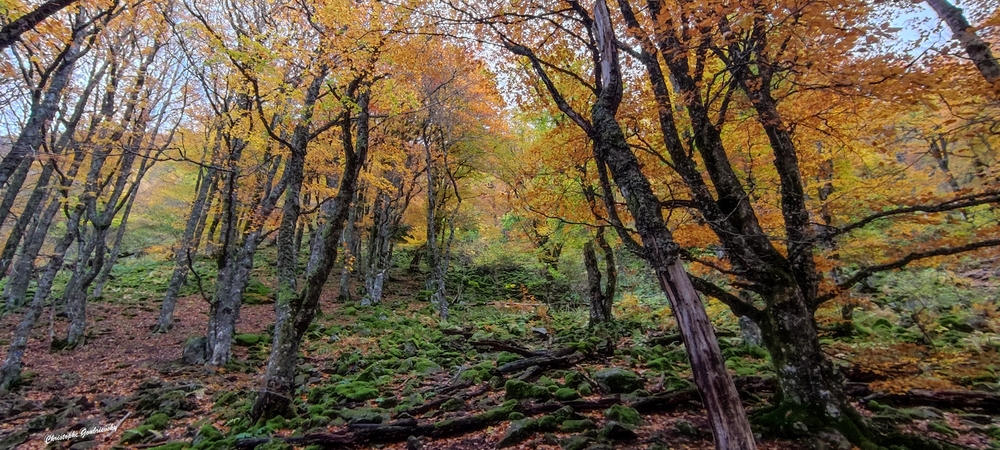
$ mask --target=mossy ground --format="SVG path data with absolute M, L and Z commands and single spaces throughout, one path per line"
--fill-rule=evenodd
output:
M 322 299 L 321 313 L 306 335 L 297 381 L 296 416 L 251 423 L 248 414 L 266 361 L 273 313 L 272 305 L 244 305 L 237 332 L 258 337 L 251 345 L 234 347 L 234 362 L 219 370 L 179 365 L 181 345 L 192 336 L 202 334 L 207 306 L 198 295 L 181 298 L 176 328 L 166 335 L 149 335 L 143 328 L 155 321 L 157 288 L 141 293 L 142 285 L 126 274 L 122 285 L 108 286 L 123 297 L 94 301 L 87 307 L 93 320 L 89 345 L 74 352 L 48 353 L 42 329 L 32 341 L 26 360 L 34 376 L 21 390 L 4 399 L 0 439 L 23 432 L 31 419 L 44 428 L 31 430 L 20 446 L 38 449 L 46 433 L 57 432 L 87 419 L 103 426 L 131 413 L 116 433 L 94 435 L 101 448 L 162 445 L 167 448 L 230 449 L 236 439 L 346 430 L 349 424 L 382 423 L 413 417 L 422 423 L 446 425 L 459 418 L 477 415 L 493 425 L 461 436 L 426 442 L 425 448 L 484 448 L 499 442 L 512 420 L 528 420 L 536 426 L 521 445 L 556 449 L 560 440 L 579 435 L 599 444 L 598 432 L 609 420 L 632 424 L 639 438 L 628 445 L 643 448 L 662 442 L 690 448 L 712 448 L 707 423 L 697 406 L 640 414 L 640 422 L 621 408 L 580 411 L 573 417 L 556 417 L 552 412 L 526 415 L 532 406 L 554 399 L 567 402 L 595 400 L 604 394 L 593 381 L 597 371 L 613 366 L 636 374 L 644 389 L 625 395 L 625 401 L 692 387 L 684 347 L 653 338 L 676 333 L 663 300 L 626 295 L 616 308 L 617 323 L 588 330 L 584 306 L 552 305 L 527 297 L 494 298 L 468 295 L 452 308 L 452 321 L 441 324 L 432 306 L 418 298 L 422 280 L 394 269 L 384 304 L 371 307 L 335 302 L 331 293 Z M 986 300 L 977 299 L 972 313 L 949 309 L 922 313 L 920 325 L 931 330 L 932 347 L 916 343 L 917 323 L 908 324 L 891 303 L 858 309 L 851 327 L 834 326 L 837 309 L 819 311 L 826 348 L 836 351 L 837 363 L 870 377 L 871 387 L 885 390 L 940 386 L 998 390 L 996 334 L 997 316 L 986 315 L 986 324 L 968 321 L 988 310 Z M 914 415 L 891 419 L 893 425 L 974 448 L 1000 448 L 1000 421 L 994 416 L 967 418 L 962 412 L 945 410 L 939 418 Z M 521 372 L 498 378 L 496 368 L 524 356 L 470 344 L 481 340 L 503 341 L 534 349 L 573 348 L 589 355 L 581 364 L 545 371 L 518 383 L 512 382 Z M 715 301 L 707 303 L 729 368 L 736 376 L 771 377 L 767 352 L 742 344 L 736 319 Z M 158 378 L 180 385 L 198 382 L 198 389 L 165 392 L 150 410 L 138 410 L 141 381 Z M 770 432 L 765 428 L 761 448 L 796 449 L 809 443 L 800 436 Z M 83 398 L 87 401 L 61 423 L 66 406 L 44 406 L 56 398 Z M 749 408 L 768 408 L 769 391 L 753 391 L 744 399 Z M 163 266 L 144 262 L 135 266 L 159 275 Z M 267 267 L 257 267 L 264 285 L 271 284 Z M 437 408 L 418 410 L 421 405 L 444 398 Z M 0 324 L 7 331 L 16 321 L 9 315 Z M 440 389 L 466 384 L 442 397 Z M 482 394 L 461 397 L 482 387 Z M 56 334 L 66 323 L 55 321 Z M 52 423 L 37 420 L 52 414 Z M 14 408 L 18 399 L 29 406 Z M 885 412 L 872 407 L 875 417 Z

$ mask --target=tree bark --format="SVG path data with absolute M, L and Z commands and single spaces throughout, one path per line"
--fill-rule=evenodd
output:
M 285 414 L 291 411 L 299 346 L 315 316 L 322 291 L 335 265 L 342 232 L 348 219 L 348 212 L 357 193 L 360 171 L 368 154 L 369 126 L 369 92 L 363 91 L 356 95 L 358 117 L 353 121 L 351 110 L 347 109 L 341 117 L 341 138 L 344 154 L 344 169 L 337 195 L 327 213 L 323 224 L 317 236 L 311 243 L 311 255 L 306 267 L 305 284 L 300 292 L 292 298 L 282 297 L 287 303 L 288 317 L 277 325 L 265 375 L 265 380 L 251 413 L 254 420 Z M 357 80 L 348 92 L 353 95 L 361 81 Z M 352 134 L 352 123 L 357 121 L 356 131 Z
M 175 264 L 173 272 L 162 302 L 160 314 L 154 329 L 158 333 L 166 333 L 173 325 L 173 314 L 179 292 L 186 281 L 189 269 L 188 258 L 198 249 L 197 229 L 199 225 L 204 223 L 204 218 L 207 214 L 206 206 L 208 198 L 209 190 L 215 183 L 216 172 L 215 168 L 209 168 L 200 185 L 190 212 L 183 235 L 178 247 L 175 251 Z M 213 155 L 218 153 L 218 145 L 213 151 Z
M 981 39 L 971 26 L 960 8 L 956 7 L 947 0 L 926 0 L 927 4 L 933 8 L 937 14 L 946 24 L 952 32 L 954 37 L 961 45 L 984 78 L 991 86 L 994 96 L 1000 98 L 1000 63 L 993 54 L 988 43 Z
M 46 130 L 57 112 L 60 100 L 74 70 L 76 62 L 85 52 L 83 45 L 83 38 L 93 31 L 92 26 L 85 29 L 78 29 L 74 32 L 73 39 L 68 45 L 51 76 L 49 83 L 40 97 L 34 97 L 31 106 L 29 119 L 8 153 L 0 163 L 0 187 L 15 188 L 14 186 L 6 186 L 9 178 L 25 158 L 33 160 L 35 152 L 39 152 L 44 141 Z
M 76 2 L 78 0 L 49 0 L 44 3 L 33 10 L 4 26 L 0 31 L 0 50 L 7 48 L 19 39 L 22 34 L 32 29 L 44 20 L 68 6 Z
M 599 227 L 593 242 L 587 242 L 583 249 L 588 282 L 588 289 L 590 305 L 590 318 L 589 325 L 593 326 L 603 322 L 609 322 L 613 320 L 613 313 L 612 309 L 617 283 L 617 272 L 613 252 L 603 235 L 603 227 Z M 602 277 L 594 244 L 596 243 L 601 249 L 604 254 L 605 270 L 607 280 L 603 288 L 601 281 Z
M 67 224 L 67 231 L 57 244 L 40 280 L 29 309 L 16 329 L 7 355 L 0 370 L 0 392 L 8 390 L 15 381 L 19 379 L 23 357 L 31 331 L 40 316 L 43 307 L 49 296 L 55 276 L 61 268 L 65 254 L 75 239 L 79 229 L 79 222 L 85 208 L 83 204 L 78 204 L 72 211 Z

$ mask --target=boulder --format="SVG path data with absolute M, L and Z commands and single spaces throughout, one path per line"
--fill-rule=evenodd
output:
M 644 388 L 645 383 L 634 372 L 620 368 L 608 368 L 596 372 L 593 377 L 602 390 L 610 394 L 617 394 L 630 393 L 638 389 Z

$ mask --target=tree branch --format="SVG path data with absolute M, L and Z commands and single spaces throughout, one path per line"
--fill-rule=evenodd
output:
M 985 204 L 1000 203 L 1000 191 L 991 191 L 987 192 L 962 196 L 945 202 L 933 205 L 921 205 L 899 208 L 874 214 L 853 223 L 840 227 L 832 227 L 820 237 L 824 239 L 829 239 L 866 226 L 877 220 L 893 216 L 922 212 L 926 213 L 945 212 Z
M 967 252 L 983 248 L 1000 246 L 1000 239 L 992 239 L 983 241 L 976 242 L 956 247 L 952 247 L 940 248 L 924 252 L 913 252 L 895 261 L 891 262 L 867 267 L 858 271 L 847 280 L 837 285 L 834 290 L 817 298 L 815 306 L 819 305 L 834 298 L 846 290 L 875 273 L 901 268 L 912 262 L 933 257 L 953 255 Z

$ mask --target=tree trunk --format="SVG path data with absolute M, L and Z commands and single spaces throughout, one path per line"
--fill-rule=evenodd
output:
M 373 208 L 373 221 L 372 232 L 370 236 L 365 280 L 366 294 L 362 301 L 362 306 L 381 303 L 384 283 L 391 261 L 391 217 L 392 203 L 386 193 L 378 193 Z
M 426 165 L 427 191 L 427 239 L 426 243 L 430 257 L 431 273 L 427 281 L 427 289 L 433 292 L 431 301 L 436 304 L 442 321 L 447 321 L 449 316 L 449 307 L 446 294 L 444 275 L 445 268 L 442 251 L 437 242 L 436 216 L 437 204 L 433 171 L 433 160 L 431 150 L 431 144 L 425 135 L 424 142 Z
M 6 223 L 8 215 L 16 200 L 31 167 L 34 161 L 33 159 L 25 158 L 18 166 L 9 179 L 9 184 L 6 188 L 6 192 L 4 192 L 3 198 L 0 202 L 0 228 Z M 26 211 L 33 205 L 28 204 Z
M 82 29 L 75 32 L 71 42 L 51 76 L 49 84 L 40 99 L 36 98 L 32 103 L 29 119 L 7 154 L 0 163 L 0 187 L 13 188 L 15 186 L 6 186 L 9 178 L 25 158 L 34 159 L 34 154 L 39 151 L 44 141 L 46 130 L 57 112 L 60 100 L 73 72 L 76 62 L 83 54 L 83 39 L 89 31 Z
M 200 185 L 193 205 L 187 221 L 184 233 L 178 247 L 175 251 L 175 258 L 174 269 L 163 300 L 160 313 L 154 332 L 165 333 L 173 326 L 173 314 L 177 297 L 187 278 L 189 267 L 189 257 L 198 249 L 197 229 L 200 224 L 204 224 L 203 218 L 207 215 L 206 206 L 209 190 L 214 185 L 216 169 L 208 169 Z
M 990 85 L 995 96 L 1000 97 L 1000 63 L 991 51 L 989 44 L 981 39 L 965 17 L 962 10 L 946 0 L 925 0 L 934 9 L 937 14 L 947 25 L 952 32 L 954 37 L 964 49 L 984 78 Z
M 0 280 L 7 276 L 7 271 L 13 261 L 14 254 L 32 218 L 36 217 L 39 205 L 43 204 L 48 195 L 48 184 L 54 169 L 54 161 L 49 161 L 44 166 L 30 197 L 26 203 L 25 208 L 18 217 L 11 230 L 0 256 Z M 14 175 L 11 185 L 20 185 L 27 173 L 28 167 L 32 164 L 28 162 L 23 164 L 24 170 L 22 175 L 20 168 Z M 11 205 L 18 192 L 12 188 L 5 195 L 4 204 L 8 203 L 6 197 L 11 197 Z M 0 220 L 0 224 L 4 224 L 4 220 Z M 9 210 L 9 204 L 5 209 Z
M 594 152 L 599 164 L 606 162 L 610 172 L 620 189 L 633 216 L 643 244 L 645 258 L 654 270 L 661 288 L 669 298 L 683 338 L 695 381 L 703 398 L 718 449 L 756 449 L 756 444 L 736 388 L 727 370 L 712 327 L 700 298 L 694 288 L 677 254 L 679 250 L 663 220 L 660 204 L 629 145 L 615 116 L 622 94 L 622 81 L 610 16 L 604 1 L 598 0 L 594 6 L 595 29 L 601 53 L 600 78 L 604 89 L 593 106 L 591 113 L 595 140 Z
M 857 412 L 849 403 L 843 391 L 844 380 L 841 374 L 826 357 L 820 344 L 812 309 L 798 288 L 782 287 L 776 284 L 771 297 L 766 301 L 770 305 L 767 313 L 759 324 L 764 346 L 770 353 L 776 372 L 779 389 L 773 402 L 778 407 L 761 420 L 765 423 L 774 421 L 789 430 L 795 422 L 800 421 L 812 430 L 832 428 L 838 430 L 857 445 L 872 438 Z
M 123 238 L 127 228 L 128 221 L 136 196 L 134 194 L 129 196 L 117 228 L 115 234 L 108 261 L 103 265 L 94 282 L 94 289 L 90 296 L 93 299 L 98 299 L 103 297 L 103 290 L 110 276 L 111 271 L 117 262 L 120 255 Z
M 613 321 L 613 302 L 616 294 L 617 280 L 617 270 L 612 248 L 607 242 L 603 234 L 603 227 L 599 227 L 593 242 L 589 242 L 584 245 L 585 266 L 588 279 L 588 289 L 590 304 L 590 327 L 600 323 Z M 607 280 L 603 289 L 601 283 L 602 274 L 601 274 L 594 245 L 595 243 L 599 246 L 604 254 L 605 272 L 607 276 Z
M 0 31 L 0 50 L 7 48 L 19 39 L 22 34 L 32 29 L 44 20 L 66 7 L 76 2 L 78 0 L 48 0 L 31 11 L 6 25 Z
M 76 237 L 79 227 L 80 218 L 84 210 L 84 206 L 80 203 L 73 210 L 67 224 L 67 231 L 57 244 L 40 280 L 29 309 L 16 329 L 7 355 L 0 370 L 0 392 L 7 391 L 20 376 L 21 365 L 31 331 L 40 316 L 43 307 L 50 293 L 55 276 L 62 267 L 64 255 Z
M 360 246 L 360 235 L 357 225 L 359 209 L 358 203 L 362 199 L 358 197 L 349 209 L 347 221 L 342 233 L 342 240 L 344 244 L 345 251 L 342 258 L 343 262 L 343 266 L 341 270 L 339 288 L 339 300 L 344 302 L 351 301 L 353 297 L 351 288 L 352 276 L 354 271 L 354 267 L 358 262 L 357 257 Z M 356 196 L 361 196 L 359 192 Z
M 292 397 L 295 391 L 294 381 L 297 365 L 298 350 L 303 337 L 314 318 L 323 289 L 335 265 L 341 237 L 352 201 L 356 197 L 359 174 L 368 152 L 369 100 L 367 91 L 358 96 L 356 104 L 359 111 L 357 122 L 356 139 L 352 141 L 350 110 L 343 112 L 341 124 L 342 141 L 344 148 L 344 171 L 337 194 L 317 237 L 311 243 L 311 255 L 307 265 L 304 289 L 294 298 L 283 297 L 288 300 L 288 318 L 277 325 L 265 375 L 264 385 L 256 400 L 251 415 L 256 420 L 292 412 Z

